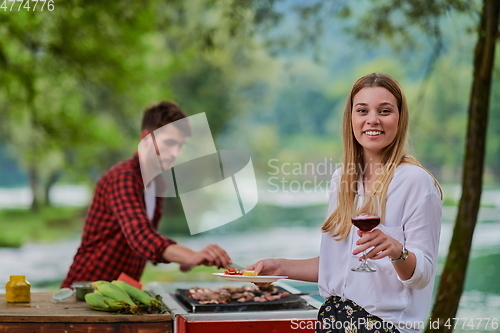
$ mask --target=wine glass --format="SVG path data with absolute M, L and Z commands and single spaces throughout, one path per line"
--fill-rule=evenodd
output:
M 356 194 L 353 205 L 351 219 L 353 224 L 363 232 L 369 232 L 380 223 L 380 203 L 377 195 L 363 194 Z M 376 269 L 369 266 L 366 259 L 363 257 L 361 264 L 355 268 L 351 268 L 352 271 L 359 272 L 376 272 Z M 363 251 L 363 256 L 365 256 L 367 252 Z

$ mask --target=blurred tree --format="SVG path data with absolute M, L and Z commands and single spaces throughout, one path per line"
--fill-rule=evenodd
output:
M 48 203 L 48 192 L 63 170 L 78 179 L 85 179 L 89 170 L 94 170 L 96 175 L 134 150 L 138 140 L 140 112 L 147 104 L 163 99 L 177 99 L 189 113 L 208 112 L 214 135 L 218 133 L 231 116 L 242 109 L 239 93 L 252 87 L 262 72 L 256 71 L 253 60 L 262 47 L 253 41 L 251 24 L 258 16 L 251 2 L 226 1 L 216 2 L 209 0 L 193 2 L 152 0 L 129 4 L 113 1 L 90 1 L 73 0 L 55 4 L 53 12 L 0 12 L 0 74 L 5 83 L 0 89 L 1 136 L 8 144 L 11 152 L 28 171 L 33 194 L 33 210 L 42 202 Z M 260 62 L 265 61 L 265 53 L 261 53 Z
M 162 20 L 170 23 L 159 31 L 166 39 L 167 50 L 173 58 L 168 83 L 177 100 L 188 113 L 206 112 L 214 136 L 225 130 L 228 122 L 236 116 L 248 113 L 257 104 L 251 100 L 264 101 L 269 90 L 261 87 L 272 85 L 274 71 L 272 67 L 276 62 L 267 53 L 263 44 L 255 35 L 257 28 L 253 23 L 258 20 L 267 21 L 269 17 L 259 19 L 260 5 L 266 2 L 226 0 L 228 1 L 177 1 L 175 6 L 169 4 L 163 13 Z
M 480 20 L 477 30 L 477 41 L 474 56 L 473 83 L 471 90 L 468 114 L 468 123 L 463 172 L 462 177 L 462 195 L 460 201 L 455 225 L 445 265 L 441 276 L 435 304 L 430 317 L 440 319 L 440 332 L 452 332 L 455 326 L 453 321 L 446 326 L 446 318 L 454 318 L 456 314 L 463 289 L 473 236 L 479 210 L 483 180 L 483 172 L 486 148 L 486 137 L 495 54 L 496 44 L 499 34 L 500 2 L 496 0 L 483 0 Z M 426 332 L 434 331 L 431 327 L 427 327 Z
M 328 94 L 328 74 L 319 64 L 302 57 L 297 57 L 294 62 L 288 65 L 285 72 L 282 74 L 283 80 L 287 83 L 278 93 L 277 99 L 275 104 L 272 122 L 278 127 L 279 132 L 286 140 L 292 136 L 301 133 L 323 136 L 329 132 L 326 126 L 325 119 L 329 118 L 334 108 L 343 98 L 334 96 Z
M 414 151 L 422 160 L 426 167 L 430 170 L 443 182 L 455 182 L 457 174 L 460 174 L 463 158 L 463 152 L 456 149 L 449 149 L 449 147 L 462 147 L 465 141 L 467 100 L 471 71 L 471 66 L 467 66 L 460 61 L 458 52 L 452 50 L 444 53 L 437 61 L 431 76 L 425 80 L 426 92 L 424 96 L 416 96 L 411 90 L 418 91 L 418 86 L 409 88 L 411 99 L 410 105 L 412 112 L 412 140 Z
M 500 125 L 488 126 L 487 140 L 486 166 L 492 175 L 494 180 L 500 183 Z M 491 99 L 490 112 L 489 116 L 495 124 L 500 117 L 500 72 L 497 66 L 493 80 L 493 86 Z M 500 54 L 496 54 L 495 64 L 500 64 Z
M 143 3 L 135 7 L 114 2 L 84 1 L 73 0 L 55 4 L 55 11 L 37 11 L 1 12 L 2 28 L 0 32 L 0 73 L 4 83 L 1 89 L 2 136 L 9 144 L 11 149 L 28 171 L 33 194 L 32 208 L 36 209 L 40 201 L 48 200 L 47 194 L 51 185 L 56 181 L 63 167 L 70 165 L 76 170 L 81 170 L 82 165 L 104 161 L 110 147 L 117 149 L 125 130 L 131 127 L 130 114 L 131 110 L 124 107 L 133 98 L 127 98 L 126 88 L 131 85 L 143 83 L 145 78 L 135 74 L 142 69 L 142 63 L 136 59 L 146 52 L 140 37 L 149 28 L 148 18 L 154 12 Z M 90 151 L 95 155 L 86 161 L 80 153 Z M 90 94 L 96 98 L 85 98 Z

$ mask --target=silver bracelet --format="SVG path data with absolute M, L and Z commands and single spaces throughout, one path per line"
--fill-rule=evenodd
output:
M 391 259 L 392 264 L 393 263 L 396 263 L 404 261 L 408 258 L 409 254 L 408 250 L 403 245 L 401 256 L 397 259 Z

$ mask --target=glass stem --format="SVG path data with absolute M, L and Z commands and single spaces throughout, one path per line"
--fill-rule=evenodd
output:
M 366 250 L 363 250 L 362 265 L 367 265 L 366 252 Z

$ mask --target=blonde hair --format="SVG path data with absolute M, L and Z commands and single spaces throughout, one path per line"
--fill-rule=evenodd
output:
M 380 73 L 373 73 L 360 78 L 354 84 L 347 98 L 343 116 L 342 135 L 344 148 L 343 159 L 343 166 L 338 189 L 338 203 L 337 207 L 322 225 L 322 231 L 331 233 L 332 237 L 341 240 L 348 236 L 351 226 L 351 211 L 355 195 L 357 191 L 357 182 L 364 166 L 363 157 L 363 148 L 354 136 L 352 125 L 352 106 L 354 96 L 362 89 L 368 87 L 382 87 L 388 90 L 396 99 L 398 103 L 399 119 L 396 137 L 392 143 L 385 147 L 382 153 L 382 166 L 378 171 L 370 193 L 378 195 L 380 199 L 381 213 L 381 224 L 384 220 L 388 188 L 397 167 L 402 164 L 411 164 L 419 166 L 428 172 L 433 178 L 442 195 L 441 189 L 436 179 L 412 156 L 405 154 L 408 132 L 409 116 L 407 102 L 401 87 L 397 81 L 389 75 Z

